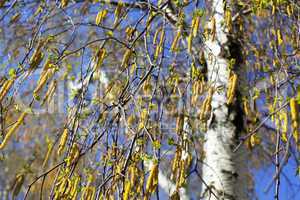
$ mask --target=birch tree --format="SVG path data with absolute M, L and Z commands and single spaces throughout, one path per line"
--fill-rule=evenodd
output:
M 254 199 L 257 195 L 254 187 L 261 182 L 251 177 L 262 167 L 275 170 L 264 189 L 276 199 L 282 197 L 281 186 L 294 190 L 294 179 L 285 174 L 284 167 L 292 167 L 295 173 L 299 173 L 298 153 L 299 133 L 298 121 L 299 87 L 299 2 L 290 0 L 237 0 L 233 1 L 217 0 L 201 1 L 197 0 L 121 1 L 82 0 L 42 1 L 17 1 L 1 0 L 0 4 L 1 64 L 0 98 L 1 126 L 0 147 L 1 157 L 0 186 L 2 199 L 45 199 L 182 199 L 241 200 Z M 287 186 L 280 182 L 293 182 Z

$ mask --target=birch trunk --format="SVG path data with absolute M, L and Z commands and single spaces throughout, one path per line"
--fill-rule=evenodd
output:
M 224 0 L 212 0 L 212 8 L 214 12 L 213 16 L 215 20 L 215 31 L 216 29 L 215 39 L 209 38 L 205 43 L 207 49 L 206 54 L 208 73 L 208 80 L 214 88 L 222 88 L 222 89 L 215 91 L 212 97 L 211 109 L 211 118 L 208 123 L 207 132 L 205 136 L 204 150 L 205 154 L 205 158 L 203 164 L 203 178 L 206 184 L 202 184 L 202 196 L 206 199 L 215 200 L 219 199 L 226 200 L 248 200 L 246 188 L 246 170 L 244 150 L 233 154 L 233 150 L 237 143 L 238 134 L 238 130 L 234 121 L 236 117 L 242 117 L 240 116 L 236 116 L 237 114 L 234 108 L 230 108 L 227 104 L 227 97 L 226 92 L 228 88 L 229 76 L 228 58 L 223 57 L 224 53 L 223 51 L 230 51 L 228 43 L 227 30 L 225 26 L 224 11 Z M 205 187 L 207 183 L 209 187 Z

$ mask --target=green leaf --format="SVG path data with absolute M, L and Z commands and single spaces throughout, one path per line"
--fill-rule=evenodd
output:
M 8 73 L 10 78 L 15 78 L 16 76 L 16 70 L 13 68 L 11 68 Z
M 175 142 L 173 138 L 168 138 L 168 145 L 175 145 Z
M 154 150 L 155 149 L 159 149 L 161 146 L 161 144 L 159 140 L 155 140 L 152 145 L 153 145 Z

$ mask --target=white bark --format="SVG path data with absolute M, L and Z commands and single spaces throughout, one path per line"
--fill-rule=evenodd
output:
M 227 30 L 223 25 L 225 21 L 224 18 L 224 5 L 223 0 L 216 0 L 212 1 L 214 11 L 214 17 L 216 21 L 216 38 L 213 42 L 210 37 L 205 43 L 208 49 L 206 53 L 208 73 L 208 79 L 214 88 L 224 88 L 214 93 L 212 99 L 212 115 L 205 138 L 204 148 L 205 156 L 203 167 L 203 179 L 209 187 L 208 189 L 203 183 L 203 190 L 202 194 L 205 199 L 215 200 L 219 199 L 226 200 L 243 200 L 248 199 L 246 190 L 245 188 L 247 184 L 244 182 L 246 178 L 243 171 L 245 168 L 245 161 L 242 160 L 243 156 L 240 151 L 237 153 L 233 153 L 233 149 L 236 145 L 236 126 L 233 122 L 236 114 L 234 110 L 229 110 L 227 103 L 227 99 L 226 90 L 228 87 L 229 72 L 228 61 L 220 55 L 222 50 L 228 48 L 227 43 L 228 39 L 226 35 Z

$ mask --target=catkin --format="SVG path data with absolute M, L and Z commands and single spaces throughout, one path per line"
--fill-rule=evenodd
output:
M 232 29 L 232 15 L 230 10 L 228 9 L 226 9 L 225 13 L 225 17 L 226 25 L 229 31 L 233 30 Z
M 278 29 L 277 32 L 277 37 L 278 45 L 281 45 L 283 42 L 282 35 L 280 29 Z
M 179 114 L 178 118 L 177 116 L 176 125 L 176 129 L 175 129 L 177 134 L 179 135 L 183 132 L 184 120 L 184 114 Z
M 172 180 L 176 180 L 177 178 L 177 174 L 179 167 L 179 163 L 181 155 L 181 152 L 179 148 L 177 148 L 175 154 L 174 158 L 172 162 L 172 169 L 171 167 L 172 174 L 171 178 Z
M 188 39 L 187 43 L 188 41 L 188 53 L 190 53 L 191 55 L 192 51 L 192 45 L 193 35 L 191 34 L 189 35 L 187 41 Z
M 131 186 L 131 182 L 129 181 L 125 181 L 125 187 L 123 196 L 123 200 L 128 200 L 130 195 Z
M 0 101 L 1 103 L 3 99 L 6 95 L 13 84 L 14 83 L 14 79 L 8 79 L 10 80 L 6 80 L 1 88 L 0 93 Z
M 232 104 L 235 96 L 235 92 L 237 84 L 237 76 L 238 75 L 234 74 L 230 77 L 229 82 L 229 86 L 227 92 L 227 103 L 228 105 Z
M 205 99 L 202 105 L 199 117 L 200 120 L 204 120 L 205 115 L 211 111 L 211 104 L 213 92 L 213 88 L 210 88 L 208 94 L 208 95 Z
M 293 13 L 292 6 L 289 4 L 288 4 L 286 9 L 287 11 L 288 16 L 291 17 L 292 13 Z
M 177 51 L 178 42 L 182 34 L 182 27 L 179 27 L 179 30 L 178 30 L 176 35 L 173 40 L 170 50 L 173 52 Z
M 161 27 L 159 28 L 155 31 L 155 33 L 153 39 L 153 44 L 154 46 L 157 42 L 157 40 L 158 36 L 162 29 L 162 27 Z
M 70 153 L 66 160 L 67 166 L 69 166 L 78 158 L 80 154 L 78 145 L 77 144 L 73 144 L 72 148 L 71 149 Z
M 67 0 L 62 0 L 61 3 L 61 7 L 64 8 L 67 6 L 69 1 Z
M 115 15 L 114 26 L 116 25 L 120 17 L 121 12 L 123 7 L 123 5 L 122 1 L 119 1 L 115 10 L 114 15 Z
M 298 142 L 298 115 L 297 106 L 295 98 L 291 98 L 290 101 L 291 114 L 292 124 L 293 132 L 293 136 L 296 142 Z
M 101 24 L 106 17 L 108 12 L 106 9 L 104 10 L 99 11 L 96 17 L 95 24 L 96 22 L 96 26 L 97 25 Z
M 47 91 L 43 100 L 42 101 L 41 105 L 44 105 L 45 102 L 50 100 L 52 97 L 56 89 L 57 85 L 57 81 L 55 80 L 53 80 L 50 85 Z
M 18 128 L 23 122 L 25 117 L 26 117 L 27 113 L 28 112 L 23 112 L 20 116 L 15 124 L 10 128 L 2 142 L 0 146 L 0 150 L 4 148 L 12 135 Z
M 280 117 L 283 122 L 282 129 L 282 140 L 285 142 L 287 142 L 287 138 L 288 124 L 288 116 L 287 112 L 283 111 L 285 112 L 280 113 Z
M 41 50 L 43 46 L 45 43 L 45 41 L 40 40 L 37 46 L 37 47 L 31 57 L 30 60 L 29 64 L 31 68 L 36 68 L 41 62 L 44 56 L 44 55 Z
M 74 180 L 71 191 L 70 190 L 70 194 L 72 198 L 72 200 L 76 200 L 77 198 L 77 196 L 78 192 L 77 187 L 80 181 L 80 176 L 76 176 L 74 179 Z
M 135 183 L 136 177 L 137 179 L 138 170 L 135 166 L 131 166 L 129 170 L 131 175 L 130 180 L 131 185 L 134 185 Z
M 131 49 L 127 49 L 123 57 L 123 58 L 121 66 L 122 68 L 126 68 L 128 66 L 130 58 L 132 54 L 132 50 Z
M 50 69 L 48 70 L 44 73 L 42 73 L 40 79 L 39 79 L 36 87 L 33 93 L 34 97 L 36 97 L 38 92 L 41 90 L 51 76 L 53 76 L 53 75 L 55 71 L 55 69 Z
M 195 15 L 192 20 L 192 31 L 191 31 L 193 35 L 194 38 L 195 36 L 196 38 L 197 34 L 199 28 L 200 20 L 200 16 L 199 15 Z
M 49 142 L 48 145 L 48 149 L 42 165 L 42 168 L 46 168 L 44 167 L 46 166 L 52 151 L 54 144 L 53 142 Z
M 140 130 L 145 127 L 148 116 L 148 111 L 146 108 L 142 110 L 141 113 L 140 120 L 138 128 L 138 130 Z
M 96 68 L 99 68 L 103 63 L 103 61 L 106 55 L 106 49 L 102 48 L 100 49 L 99 50 L 96 55 L 96 59 L 95 57 L 97 63 L 96 66 Z
M 154 59 L 156 60 L 161 52 L 162 52 L 163 48 L 163 46 L 165 35 L 165 31 L 163 28 L 160 35 L 160 40 L 158 45 L 157 46 L 155 50 Z
M 57 152 L 58 156 L 60 156 L 67 142 L 68 134 L 68 130 L 69 129 L 65 128 L 60 139 L 59 147 L 58 148 Z
M 179 177 L 179 181 L 177 183 L 177 187 L 182 187 L 185 182 L 185 162 L 184 160 L 180 160 L 180 166 Z
M 151 167 L 150 174 L 147 181 L 146 186 L 146 192 L 147 196 L 151 195 L 155 190 L 158 184 L 158 165 L 157 163 L 155 164 Z
M 248 98 L 243 98 L 243 106 L 244 114 L 247 116 L 249 116 L 250 113 L 249 108 L 249 103 L 247 99 Z

